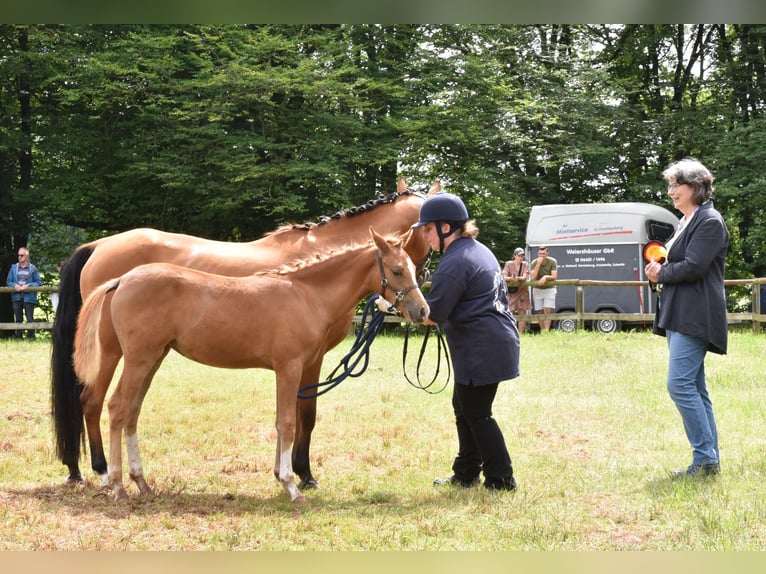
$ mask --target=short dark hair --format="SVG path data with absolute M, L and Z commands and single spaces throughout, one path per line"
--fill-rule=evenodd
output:
M 692 196 L 692 202 L 696 205 L 700 205 L 710 200 L 712 197 L 714 190 L 713 184 L 714 178 L 713 174 L 700 162 L 693 158 L 685 158 L 670 165 L 663 171 L 662 176 L 666 181 L 673 180 L 679 184 L 685 184 L 691 186 L 694 190 Z

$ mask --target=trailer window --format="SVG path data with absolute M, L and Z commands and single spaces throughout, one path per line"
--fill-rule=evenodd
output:
M 647 229 L 648 239 L 651 241 L 658 241 L 665 243 L 670 238 L 674 231 L 674 226 L 670 223 L 653 220 L 647 220 Z

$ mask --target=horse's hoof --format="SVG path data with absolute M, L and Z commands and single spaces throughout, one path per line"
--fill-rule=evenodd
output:
M 140 478 L 135 481 L 139 489 L 141 495 L 146 496 L 150 496 L 154 494 L 150 486 L 146 482 L 143 478 Z
M 120 502 L 127 502 L 129 498 L 125 489 L 121 487 L 116 486 L 113 488 L 115 501 Z
M 84 484 L 85 482 L 81 474 L 74 475 L 70 474 L 67 478 L 66 480 L 66 484 L 73 485 L 75 485 Z
M 310 490 L 315 490 L 319 488 L 319 483 L 313 478 L 308 479 L 304 479 L 299 483 L 298 487 L 301 491 Z
M 306 500 L 305 496 L 303 494 L 299 493 L 294 497 L 293 496 L 292 502 L 296 504 L 305 504 Z

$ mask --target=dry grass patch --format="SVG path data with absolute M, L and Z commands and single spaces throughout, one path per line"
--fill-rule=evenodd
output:
M 730 356 L 710 356 L 707 369 L 720 426 L 723 473 L 717 480 L 674 482 L 667 473 L 688 464 L 690 455 L 679 417 L 664 389 L 666 342 L 648 333 L 552 334 L 522 337 L 522 377 L 501 386 L 494 413 L 505 433 L 519 483 L 517 493 L 492 493 L 479 489 L 434 489 L 432 478 L 448 475 L 456 447 L 449 390 L 432 396 L 407 385 L 401 374 L 402 339 L 390 334 L 375 341 L 369 370 L 320 398 L 311 464 L 321 486 L 301 507 L 291 504 L 272 475 L 275 446 L 274 375 L 268 371 L 227 371 L 203 367 L 171 354 L 146 397 L 139 427 L 145 472 L 156 494 L 142 499 L 131 485 L 128 504 L 116 504 L 89 473 L 87 485 L 64 486 L 65 468 L 54 459 L 49 409 L 49 347 L 43 340 L 32 344 L 0 343 L 3 403 L 0 412 L 0 550 L 299 550 L 753 550 L 766 548 L 766 474 L 763 375 L 766 370 L 762 337 L 732 332 Z M 329 373 L 349 345 L 341 345 L 325 361 Z

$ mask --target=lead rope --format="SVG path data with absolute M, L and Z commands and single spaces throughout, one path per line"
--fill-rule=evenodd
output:
M 409 323 L 405 329 L 405 336 L 403 348 L 402 362 L 402 366 L 405 378 L 410 385 L 431 394 L 437 394 L 443 391 L 448 384 L 451 376 L 451 364 L 447 346 L 444 341 L 442 329 L 437 325 L 433 326 L 437 339 L 437 359 L 436 370 L 429 384 L 423 385 L 420 378 L 420 374 L 422 362 L 429 337 L 432 330 L 432 326 L 427 326 L 421 345 L 417 363 L 415 377 L 417 382 L 413 382 L 407 374 L 406 359 L 407 359 L 410 328 Z M 437 390 L 430 390 L 431 386 L 435 383 L 440 372 L 442 356 L 444 357 L 447 368 L 447 375 L 442 386 Z
M 371 294 L 365 306 L 356 338 L 351 349 L 341 360 L 325 381 L 300 387 L 297 395 L 299 399 L 316 398 L 330 391 L 349 377 L 360 377 L 366 370 L 369 363 L 370 346 L 384 324 L 385 316 L 393 311 L 393 305 L 389 306 L 387 314 L 378 307 L 379 294 Z M 407 373 L 406 363 L 410 329 L 410 325 L 406 324 L 402 360 L 404 377 L 411 386 L 431 394 L 438 394 L 445 389 L 449 382 L 451 375 L 450 357 L 443 337 L 443 333 L 439 326 L 428 326 L 425 332 L 418 358 L 415 377 L 417 382 L 413 382 Z M 428 384 L 422 384 L 420 375 L 422 363 L 430 334 L 433 329 L 436 333 L 437 341 L 437 363 L 434 375 Z M 437 390 L 431 390 L 441 371 L 442 356 L 447 366 L 447 375 L 443 385 Z M 342 368 L 342 373 L 335 375 Z
M 349 377 L 360 377 L 366 370 L 369 363 L 369 352 L 371 344 L 383 326 L 386 313 L 377 308 L 376 301 L 381 296 L 376 293 L 370 296 L 365 306 L 356 338 L 350 351 L 343 357 L 338 365 L 328 376 L 324 382 L 315 383 L 299 388 L 298 393 L 298 399 L 308 399 L 318 397 L 328 392 Z M 362 360 L 363 363 L 359 371 L 354 371 Z M 308 392 L 323 387 L 327 387 L 312 393 Z M 343 366 L 343 370 L 336 378 L 336 374 Z M 371 313 L 372 315 L 368 326 L 368 317 Z

